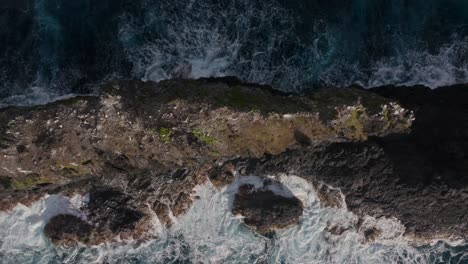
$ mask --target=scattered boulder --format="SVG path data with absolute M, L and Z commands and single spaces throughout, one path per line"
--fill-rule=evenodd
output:
M 147 218 L 144 213 L 135 208 L 136 204 L 135 200 L 131 197 L 115 189 L 107 187 L 94 187 L 89 194 L 89 201 L 81 208 L 81 212 L 86 219 L 86 221 L 74 215 L 59 215 L 51 219 L 47 224 L 45 228 L 45 235 L 50 238 L 53 243 L 57 245 L 71 246 L 80 243 L 94 245 L 108 242 L 113 240 L 117 237 L 124 238 L 143 238 L 145 230 L 139 230 L 139 226 L 145 226 Z
M 370 243 L 375 241 L 382 233 L 382 231 L 374 227 L 375 228 L 370 228 L 365 230 L 364 233 L 364 239 L 366 243 Z
M 280 229 L 288 227 L 292 225 L 298 224 L 300 218 L 303 212 L 303 206 L 301 201 L 297 198 L 293 196 L 287 197 L 276 193 L 269 188 L 272 184 L 277 185 L 281 184 L 277 182 L 269 182 L 261 188 L 257 188 L 253 185 L 249 184 L 245 184 L 240 186 L 235 196 L 232 210 L 233 214 L 242 215 L 244 223 L 249 226 L 254 228 L 259 234 L 269 234 L 275 229 Z
M 82 243 L 87 244 L 91 242 L 91 237 L 93 229 L 93 226 L 76 216 L 72 215 L 59 215 L 54 217 L 49 221 L 45 227 L 44 231 L 46 236 L 56 245 L 73 246 L 77 245 L 78 243 Z

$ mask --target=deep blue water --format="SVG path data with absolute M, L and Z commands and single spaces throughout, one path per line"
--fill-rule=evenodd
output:
M 192 65 L 191 77 L 227 75 L 235 75 L 247 81 L 267 83 L 284 90 L 298 90 L 315 86 L 334 85 L 342 86 L 356 83 L 366 87 L 387 84 L 423 84 L 431 87 L 468 81 L 468 1 L 462 0 L 276 0 L 269 1 L 249 0 L 218 1 L 214 0 L 73 0 L 3 0 L 0 4 L 0 94 L 4 104 L 34 103 L 34 99 L 49 99 L 69 93 L 88 93 L 94 84 L 113 78 L 135 78 L 158 80 L 171 77 L 171 72 L 179 65 Z

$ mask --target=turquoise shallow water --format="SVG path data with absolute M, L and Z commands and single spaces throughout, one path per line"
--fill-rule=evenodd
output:
M 49 218 L 59 213 L 79 214 L 77 209 L 87 198 L 77 196 L 70 199 L 59 196 L 50 196 L 30 207 L 18 206 L 12 212 L 0 214 L 0 259 L 1 263 L 186 263 L 369 263 L 467 263 L 466 244 L 450 245 L 444 242 L 435 242 L 422 246 L 416 246 L 401 236 L 404 229 L 396 219 L 381 219 L 365 218 L 364 226 L 380 228 L 383 232 L 379 239 L 371 243 L 363 243 L 363 234 L 353 228 L 339 236 L 332 235 L 324 230 L 329 225 L 351 226 L 357 217 L 343 209 L 322 208 L 316 196 L 313 187 L 300 178 L 283 176 L 280 181 L 295 195 L 303 201 L 305 210 L 299 225 L 279 232 L 272 238 L 265 238 L 257 235 L 241 223 L 241 219 L 232 215 L 229 210 L 230 204 L 238 182 L 221 191 L 208 184 L 197 187 L 196 192 L 200 197 L 186 214 L 177 220 L 171 229 L 163 229 L 155 217 L 153 231 L 154 238 L 144 243 L 131 242 L 91 247 L 56 248 L 43 236 L 43 227 Z M 252 177 L 242 180 L 250 183 L 259 184 L 258 178 Z

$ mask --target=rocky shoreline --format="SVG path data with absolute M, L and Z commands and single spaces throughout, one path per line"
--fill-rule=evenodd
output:
M 382 87 L 366 90 L 359 88 L 321 89 L 302 95 L 284 94 L 266 86 L 243 83 L 233 77 L 192 80 L 174 79 L 158 83 L 135 81 L 116 81 L 102 86 L 99 96 L 83 96 L 36 107 L 9 107 L 0 110 L 0 210 L 9 210 L 19 203 L 29 204 L 47 194 L 89 194 L 89 201 L 81 210 L 84 217 L 58 215 L 45 228 L 46 235 L 57 245 L 72 245 L 77 242 L 95 244 L 121 239 L 145 239 L 151 215 L 156 214 L 160 222 L 170 228 L 173 218 L 184 214 L 196 198 L 193 188 L 208 181 L 220 188 L 229 185 L 238 177 L 254 175 L 262 177 L 286 174 L 299 176 L 314 184 L 323 206 L 344 207 L 360 216 L 395 217 L 406 227 L 406 237 L 417 239 L 466 239 L 468 232 L 468 85 L 459 85 L 431 90 L 424 87 Z M 246 217 L 245 223 L 262 234 L 297 223 L 302 211 L 300 201 L 278 197 L 267 189 L 255 190 L 249 185 L 240 189 L 232 212 Z

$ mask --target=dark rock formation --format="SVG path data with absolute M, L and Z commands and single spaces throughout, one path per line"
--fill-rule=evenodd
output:
M 144 214 L 135 207 L 139 204 L 133 198 L 117 190 L 106 187 L 94 187 L 89 194 L 89 200 L 81 210 L 87 220 L 85 221 L 78 217 L 71 215 L 59 215 L 51 219 L 45 227 L 45 234 L 56 244 L 71 246 L 79 242 L 86 244 L 98 244 L 113 240 L 114 236 L 122 239 L 131 238 L 143 238 L 145 230 L 137 230 L 144 225 Z
M 468 178 L 467 152 L 468 148 L 468 85 L 441 88 L 434 91 L 420 87 L 382 87 L 372 91 L 402 102 L 405 108 L 415 111 L 416 120 L 409 134 L 393 134 L 382 137 L 373 137 L 365 141 L 327 143 L 291 148 L 287 151 L 278 155 L 267 155 L 260 159 L 236 159 L 226 162 L 230 166 L 230 170 L 236 170 L 245 175 L 273 175 L 283 173 L 298 175 L 314 182 L 322 182 L 341 189 L 346 198 L 346 207 L 360 215 L 371 215 L 377 217 L 397 217 L 405 226 L 407 235 L 422 238 L 468 238 L 468 212 L 462 208 L 468 208 L 467 184 Z M 330 203 L 329 195 L 323 199 L 324 192 L 318 187 L 319 197 L 329 206 L 335 207 L 335 202 Z
M 407 227 L 407 235 L 422 238 L 436 238 L 440 237 L 465 238 L 468 230 L 467 154 L 468 148 L 468 87 L 464 85 L 430 90 L 423 87 L 384 87 L 368 90 L 357 88 L 321 89 L 304 96 L 290 95 L 275 91 L 271 87 L 244 83 L 234 78 L 195 80 L 171 80 L 158 83 L 134 81 L 117 81 L 103 86 L 99 96 L 78 97 L 37 107 L 12 107 L 0 109 L 0 210 L 7 210 L 19 203 L 29 204 L 47 193 L 80 194 L 90 193 L 90 203 L 81 210 L 89 219 L 93 243 L 112 240 L 113 235 L 122 238 L 143 238 L 150 225 L 150 217 L 154 211 L 163 224 L 171 225 L 170 215 L 177 217 L 189 208 L 194 198 L 193 187 L 209 180 L 218 187 L 232 183 L 236 175 L 276 175 L 282 173 L 298 175 L 314 183 L 323 206 L 346 207 L 358 214 L 379 217 L 396 217 Z M 263 222 L 262 215 L 267 215 L 269 203 L 255 203 L 264 199 L 277 199 L 281 209 L 288 203 L 266 191 L 246 192 L 239 209 L 263 230 L 289 220 L 280 214 L 271 217 L 281 219 L 278 223 Z M 64 234 L 75 234 L 71 227 L 63 227 Z M 294 216 L 298 207 L 291 207 Z M 47 233 L 59 234 L 59 229 Z
M 259 234 L 269 234 L 275 229 L 284 228 L 298 223 L 303 211 L 302 202 L 294 196 L 288 197 L 274 193 L 273 191 L 268 189 L 269 185 L 275 184 L 279 186 L 279 183 L 266 183 L 264 187 L 256 189 L 254 185 L 248 184 L 241 185 L 235 196 L 232 211 L 235 214 L 239 214 L 243 216 L 243 220 L 245 224 L 254 228 Z
M 91 243 L 91 235 L 93 227 L 89 224 L 83 220 L 78 217 L 71 215 L 58 215 L 50 220 L 45 227 L 44 231 L 46 236 L 50 238 L 53 243 L 58 244 L 69 246 L 73 246 L 79 243 Z
M 143 218 L 143 214 L 137 210 L 136 204 L 133 198 L 119 191 L 110 188 L 102 187 L 91 190 L 89 201 L 86 206 L 87 217 L 99 230 L 109 230 L 114 233 L 118 233 L 124 231 L 133 229 L 138 221 Z

